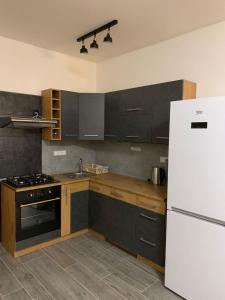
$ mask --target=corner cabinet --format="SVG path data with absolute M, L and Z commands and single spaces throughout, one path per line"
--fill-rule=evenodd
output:
M 69 138 L 78 139 L 78 116 L 79 118 L 78 112 L 78 108 L 79 94 L 75 92 L 71 92 L 62 90 L 61 93 L 61 112 L 62 134 L 62 138 Z
M 79 140 L 104 140 L 104 122 L 105 100 L 105 95 L 98 93 L 83 93 L 79 95 Z
M 144 257 L 163 268 L 165 263 L 165 216 L 161 214 L 148 210 L 139 207 L 93 191 L 90 191 L 89 206 L 89 227 L 95 231 L 105 236 L 106 238 L 133 253 Z

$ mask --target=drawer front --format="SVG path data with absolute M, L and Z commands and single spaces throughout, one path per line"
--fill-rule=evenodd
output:
M 90 182 L 90 190 L 107 196 L 130 203 L 136 205 L 136 195 L 131 193 L 120 190 L 121 189 L 114 188 L 100 184 L 94 182 Z
M 136 245 L 138 254 L 143 256 L 164 267 L 165 255 L 165 216 L 149 211 L 140 209 L 138 212 L 138 216 L 136 225 L 135 234 Z
M 89 180 L 87 180 L 85 181 L 76 182 L 71 184 L 70 185 L 70 192 L 72 193 L 88 190 L 89 188 Z

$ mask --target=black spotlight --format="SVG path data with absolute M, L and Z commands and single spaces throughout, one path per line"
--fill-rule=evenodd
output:
M 88 51 L 84 44 L 84 40 L 82 40 L 82 46 L 80 50 L 80 54 L 87 54 L 88 52 Z
M 96 35 L 94 35 L 94 39 L 92 43 L 90 44 L 90 48 L 93 49 L 98 49 L 99 47 L 96 40 Z
M 110 35 L 110 28 L 108 28 L 108 30 L 107 34 L 104 39 L 103 41 L 106 43 L 112 43 L 112 37 Z

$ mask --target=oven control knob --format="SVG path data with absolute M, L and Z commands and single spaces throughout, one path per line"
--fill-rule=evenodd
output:
M 34 199 L 34 193 L 29 193 L 28 196 L 28 198 L 32 199 L 33 197 Z
M 52 194 L 52 190 L 50 188 L 48 191 L 48 194 Z

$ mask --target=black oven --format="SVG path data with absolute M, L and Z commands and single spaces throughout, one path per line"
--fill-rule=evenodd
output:
M 49 187 L 20 192 L 16 192 L 16 242 L 23 240 L 45 233 L 60 229 L 61 225 L 61 186 L 55 186 L 53 187 Z

